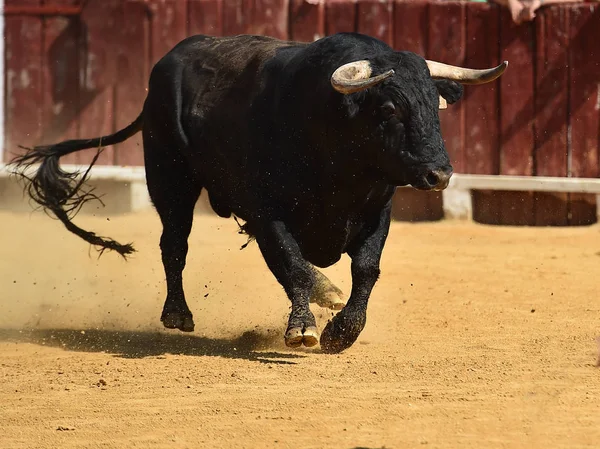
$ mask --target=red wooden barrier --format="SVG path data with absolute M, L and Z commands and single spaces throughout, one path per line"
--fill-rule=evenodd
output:
M 466 23 L 465 4 L 454 2 L 437 2 L 429 5 L 429 16 L 426 22 L 420 21 L 422 29 L 428 29 L 426 36 L 428 44 L 426 56 L 430 59 L 454 65 L 464 65 L 466 61 Z M 467 169 L 467 163 L 464 146 L 465 136 L 465 104 L 462 100 L 440 113 L 440 118 L 442 134 L 455 171 L 464 173 Z
M 150 32 L 151 36 L 151 48 L 150 65 L 152 66 L 179 42 L 187 36 L 187 27 L 188 19 L 187 2 L 179 0 L 161 0 L 159 1 L 148 2 L 150 8 L 151 22 Z
M 230 35 L 244 33 L 263 34 L 306 42 L 341 31 L 358 31 L 378 37 L 398 49 L 413 51 L 425 57 L 457 65 L 487 67 L 509 59 L 511 67 L 499 81 L 483 86 L 466 86 L 464 99 L 440 113 L 442 132 L 456 173 L 468 173 L 599 177 L 600 107 L 597 68 L 600 61 L 600 11 L 589 4 L 543 8 L 534 22 L 514 25 L 506 9 L 492 4 L 448 1 L 402 0 L 88 0 L 6 0 L 6 88 L 5 147 L 6 159 L 19 152 L 17 145 L 31 145 L 113 132 L 132 122 L 141 111 L 151 66 L 181 39 L 192 34 Z M 520 224 L 570 224 L 587 223 L 595 221 L 595 198 L 588 195 L 558 195 L 506 192 L 480 192 L 476 194 L 476 217 L 479 221 Z M 103 164 L 143 165 L 140 135 L 103 153 Z M 416 193 L 404 204 L 408 209 L 426 204 L 437 209 L 439 201 L 430 195 Z M 65 158 L 65 162 L 88 162 L 93 150 Z
M 17 145 L 32 146 L 40 142 L 42 135 L 42 110 L 43 98 L 42 63 L 44 51 L 42 44 L 42 21 L 40 17 L 25 15 L 12 15 L 5 18 L 5 71 L 6 95 L 5 126 L 5 158 L 9 159 L 22 152 Z M 41 0 L 6 0 L 6 6 L 41 6 Z
M 326 31 L 327 35 L 329 35 L 341 32 L 351 32 L 356 31 L 357 11 L 357 0 L 325 0 L 326 7 L 325 11 Z
M 325 35 L 325 0 L 291 0 L 290 5 L 290 39 L 295 41 L 310 42 L 319 39 Z
M 568 20 L 569 10 L 565 8 L 553 8 L 546 11 L 537 22 L 536 76 L 535 99 L 536 114 L 535 121 L 536 137 L 535 165 L 537 175 L 550 176 L 567 176 L 567 157 L 568 153 L 567 138 L 568 108 L 568 45 L 569 25 Z M 535 223 L 567 224 L 567 194 L 550 195 L 537 193 L 535 197 Z
M 600 91 L 598 87 L 600 62 L 600 49 L 598 45 L 600 41 L 600 9 L 586 8 L 573 8 L 570 12 L 570 43 L 569 74 L 570 156 L 571 160 L 570 175 L 576 177 L 596 177 L 600 176 L 599 167 L 600 135 Z M 595 196 L 575 194 L 570 194 L 569 209 L 570 224 L 586 224 L 595 222 Z
M 56 4 L 51 0 L 47 0 L 46 4 L 37 4 L 23 1 L 18 3 L 10 2 L 5 5 L 3 11 L 5 16 L 14 15 L 47 16 L 60 16 L 64 17 L 71 16 L 79 16 L 82 11 L 82 5 L 80 4 L 80 0 L 73 5 L 65 4 L 66 5 Z
M 358 4 L 358 20 L 357 31 L 361 33 L 369 35 L 379 39 L 393 46 L 393 0 L 361 0 Z
M 510 69 L 500 79 L 500 164 L 500 175 L 525 175 L 530 176 L 534 174 L 534 162 L 533 153 L 535 145 L 533 130 L 534 110 L 534 34 L 535 30 L 533 22 L 519 25 L 514 24 L 508 10 L 503 10 L 501 14 L 500 33 L 501 59 L 510 61 Z M 533 192 L 503 192 L 499 197 L 498 213 L 502 223 L 518 225 L 531 225 L 534 221 Z M 515 66 L 519 70 L 511 70 Z
M 482 174 L 499 174 L 499 124 L 498 81 L 480 86 L 466 87 L 464 100 L 466 128 L 464 141 L 466 168 L 469 173 Z M 475 68 L 490 67 L 498 63 L 499 8 L 485 3 L 476 3 L 466 8 L 466 34 L 469 38 L 466 43 L 466 53 L 465 66 Z M 473 212 L 474 220 L 484 222 L 494 222 L 498 220 L 498 205 L 500 198 L 495 192 L 475 191 L 473 194 L 475 201 L 480 207 L 475 207 Z
M 117 71 L 119 78 L 116 86 L 115 113 L 115 126 L 119 129 L 134 121 L 140 112 L 145 98 L 150 69 L 150 38 L 151 14 L 144 2 L 127 0 L 123 5 L 123 9 L 120 14 L 120 22 L 122 26 L 122 43 L 118 46 L 117 55 Z M 115 165 L 143 165 L 142 139 L 139 133 L 131 138 L 116 146 L 115 159 Z
M 41 141 L 52 142 L 75 138 L 79 137 L 80 112 L 78 108 L 80 95 L 79 70 L 69 70 L 80 65 L 80 59 L 81 41 L 83 33 L 81 23 L 76 16 L 50 16 L 42 18 L 43 54 L 41 62 L 43 87 L 42 120 L 41 124 L 42 130 Z M 71 0 L 46 0 L 45 6 L 54 7 L 58 10 L 69 8 L 79 8 L 78 2 Z M 78 155 L 72 154 L 64 158 L 65 163 L 75 163 Z
M 281 39 L 289 39 L 288 23 L 289 5 L 288 0 L 254 0 L 253 11 L 251 22 L 250 34 L 257 34 L 275 37 Z
M 82 25 L 82 39 L 79 64 L 80 76 L 80 88 L 78 100 L 79 122 L 79 132 L 81 137 L 105 135 L 115 131 L 114 115 L 114 104 L 117 81 L 116 65 L 118 58 L 115 53 L 121 41 L 120 36 L 122 24 L 117 21 L 120 4 L 120 0 L 105 0 L 101 2 L 88 2 L 82 12 L 81 19 Z M 106 147 L 97 163 L 110 165 L 114 163 L 114 147 Z M 96 152 L 94 148 L 77 153 L 78 163 L 88 163 Z
M 214 35 L 222 35 L 223 29 L 223 0 L 189 0 L 187 15 L 187 35 L 203 34 Z
M 422 31 L 428 27 L 428 3 L 421 1 L 411 1 L 397 0 L 395 4 L 394 19 L 394 48 L 398 50 L 411 51 L 426 57 L 427 55 L 427 35 Z

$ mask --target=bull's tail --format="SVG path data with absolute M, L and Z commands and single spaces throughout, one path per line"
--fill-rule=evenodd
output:
M 25 184 L 25 189 L 29 196 L 45 210 L 50 212 L 64 224 L 67 229 L 91 244 L 98 247 L 101 254 L 107 249 L 116 251 L 124 257 L 135 251 L 131 244 L 121 244 L 109 238 L 99 236 L 92 232 L 86 231 L 74 224 L 71 220 L 88 200 L 101 200 L 93 193 L 93 189 L 86 189 L 85 183 L 92 167 L 97 160 L 104 146 L 120 143 L 131 137 L 142 129 L 143 119 L 143 113 L 136 120 L 125 128 L 111 135 L 90 139 L 70 140 L 47 146 L 37 146 L 31 149 L 27 148 L 28 152 L 21 156 L 16 157 L 11 163 L 13 167 L 13 173 L 22 179 Z M 83 172 L 66 172 L 60 168 L 59 159 L 63 156 L 85 149 L 98 148 L 97 152 L 88 168 Z M 38 164 L 37 170 L 32 167 Z

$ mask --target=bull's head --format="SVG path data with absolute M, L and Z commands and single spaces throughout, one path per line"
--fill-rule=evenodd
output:
M 409 184 L 416 188 L 426 190 L 441 190 L 447 187 L 452 173 L 452 167 L 440 131 L 438 109 L 445 109 L 448 103 L 453 104 L 461 98 L 463 91 L 462 84 L 478 85 L 490 82 L 502 75 L 509 63 L 504 62 L 497 67 L 481 70 L 458 67 L 427 60 L 409 52 L 396 52 L 397 61 L 393 68 L 389 67 L 391 61 L 363 60 L 344 64 L 332 73 L 331 84 L 335 90 L 347 96 L 378 86 L 354 101 L 348 99 L 348 104 L 357 115 L 359 109 L 363 111 L 370 122 L 367 128 L 361 130 L 362 134 L 373 134 L 368 137 L 370 142 L 383 150 L 370 156 L 378 169 L 384 172 L 390 183 L 401 185 Z M 358 100 L 361 106 L 355 105 Z

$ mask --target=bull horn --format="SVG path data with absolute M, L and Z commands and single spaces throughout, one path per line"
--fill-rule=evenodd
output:
M 357 61 L 345 64 L 336 69 L 331 78 L 331 86 L 337 91 L 343 94 L 351 94 L 368 88 L 380 83 L 395 73 L 393 69 L 382 74 L 371 77 L 372 69 L 369 61 L 364 60 Z
M 449 65 L 434 61 L 426 60 L 427 65 L 430 71 L 432 78 L 441 78 L 456 81 L 462 84 L 469 84 L 474 85 L 487 83 L 493 81 L 502 75 L 508 66 L 508 61 L 505 61 L 496 67 L 487 69 L 478 70 Z

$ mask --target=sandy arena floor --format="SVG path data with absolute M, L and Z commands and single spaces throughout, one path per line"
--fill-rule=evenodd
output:
M 161 329 L 159 320 L 165 289 L 157 244 L 160 233 L 159 220 L 153 212 L 118 217 L 78 216 L 78 224 L 119 240 L 134 242 L 139 251 L 128 263 L 108 252 L 99 261 L 94 250 L 43 214 L 0 214 L 0 307 L 0 448 L 28 448 L 348 448 L 579 448 L 600 446 L 600 368 L 596 367 L 600 329 L 600 226 L 562 229 L 505 228 L 458 223 L 394 224 L 384 254 L 381 278 L 371 299 L 367 326 L 357 344 L 341 355 L 322 355 L 318 349 L 291 351 L 282 344 L 289 303 L 263 262 L 255 243 L 240 252 L 245 237 L 237 234 L 235 221 L 197 216 L 185 275 L 188 300 L 196 319 L 196 332 L 191 335 Z M 350 289 L 349 262 L 345 257 L 337 266 L 324 271 L 347 293 Z M 331 313 L 315 307 L 321 329 Z

